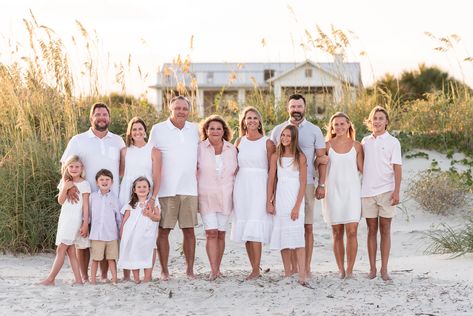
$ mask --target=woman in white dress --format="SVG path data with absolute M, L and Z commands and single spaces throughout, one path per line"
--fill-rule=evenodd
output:
M 286 277 L 293 275 L 291 260 L 291 249 L 295 249 L 295 253 L 297 257 L 299 276 L 299 284 L 306 285 L 305 249 L 304 224 L 304 199 L 307 176 L 307 161 L 305 156 L 298 145 L 298 128 L 292 125 L 288 125 L 281 131 L 280 140 L 275 152 L 271 158 L 268 184 L 267 189 L 267 209 L 274 213 L 273 229 L 271 237 L 270 249 L 279 250 L 280 249 Z M 275 186 L 276 188 L 276 195 L 274 196 Z
M 150 181 L 145 177 L 139 177 L 132 183 L 132 196 L 130 202 L 125 208 L 125 213 L 120 230 L 120 236 L 121 238 L 118 264 L 118 268 L 132 270 L 135 283 L 140 283 L 139 270 L 144 268 L 144 282 L 151 282 L 153 264 L 154 266 L 156 239 L 160 216 L 156 209 L 147 207 L 149 192 L 150 194 Z
M 363 164 L 363 150 L 361 144 L 355 140 L 355 130 L 349 118 L 345 113 L 337 112 L 331 118 L 327 128 L 326 145 L 326 149 L 329 160 L 326 181 L 326 192 L 325 197 L 322 201 L 323 213 L 325 222 L 332 226 L 333 240 L 333 249 L 341 278 L 351 277 L 356 257 L 358 244 L 357 239 L 357 230 L 361 215 L 361 185 L 359 172 L 362 172 Z M 345 257 L 344 235 L 345 231 L 347 236 L 347 244 L 346 248 L 347 260 L 347 267 L 345 270 L 344 255 Z
M 252 268 L 252 272 L 247 276 L 247 280 L 258 278 L 260 275 L 260 267 L 262 248 L 262 243 L 269 244 L 272 227 L 272 216 L 266 211 L 266 191 L 269 161 L 271 156 L 275 152 L 275 147 L 271 140 L 264 135 L 262 120 L 261 115 L 257 109 L 253 107 L 247 107 L 242 112 L 240 116 L 239 132 L 240 136 L 235 143 L 238 150 L 238 161 L 239 169 L 236 177 L 234 189 L 234 214 L 232 224 L 231 239 L 240 242 L 245 242 L 246 249 Z
M 157 197 L 160 185 L 161 169 L 161 154 L 159 150 L 146 142 L 146 134 L 147 130 L 146 125 L 142 119 L 138 117 L 134 117 L 129 121 L 125 138 L 126 147 L 120 150 L 120 175 L 123 176 L 120 186 L 119 199 L 121 207 L 124 208 L 129 204 L 132 193 L 132 183 L 139 177 L 146 177 L 150 182 L 152 188 L 150 197 L 147 203 L 147 207 L 157 207 L 156 212 L 159 212 L 159 204 Z M 130 275 L 129 271 L 124 270 L 124 279 L 129 280 Z M 123 214 L 126 209 L 122 209 Z M 153 267 L 155 260 L 153 258 Z

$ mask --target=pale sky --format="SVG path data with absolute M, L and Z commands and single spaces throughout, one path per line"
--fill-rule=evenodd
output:
M 473 29 L 471 21 L 473 5 L 468 5 L 469 1 L 452 0 L 448 1 L 400 0 L 395 1 L 369 0 L 347 1 L 337 0 L 270 0 L 266 1 L 250 0 L 229 1 L 191 0 L 156 1 L 135 0 L 131 1 L 65 0 L 1 1 L 0 8 L 0 60 L 7 63 L 13 60 L 8 42 L 18 42 L 24 48 L 28 46 L 28 36 L 22 20 L 29 17 L 30 8 L 39 24 L 49 26 L 66 44 L 73 64 L 79 60 L 84 61 L 85 48 L 73 49 L 71 37 L 81 38 L 75 20 L 80 21 L 91 34 L 95 30 L 100 41 L 98 53 L 102 65 L 101 82 L 102 92 L 120 89 L 113 78 L 116 72 L 114 64 L 120 62 L 126 64 L 131 54 L 131 70 L 127 72 L 127 92 L 137 95 L 145 93 L 147 86 L 154 84 L 156 71 L 166 62 L 170 62 L 180 54 L 184 57 L 189 55 L 192 62 L 298 62 L 308 59 L 318 62 L 332 61 L 330 56 L 315 49 L 305 50 L 299 45 L 307 41 L 305 29 L 315 35 L 316 24 L 328 33 L 331 24 L 343 30 L 350 30 L 357 35 L 347 53 L 347 61 L 361 63 L 363 83 L 367 86 L 387 72 L 397 74 L 407 69 L 413 69 L 420 63 L 438 66 L 473 87 L 473 62 L 464 62 L 464 58 L 473 56 Z M 433 50 L 439 44 L 425 35 L 426 30 L 439 37 L 456 34 L 462 39 L 453 49 L 443 54 Z M 139 78 L 137 68 L 139 64 L 144 78 Z M 80 70 L 76 70 L 74 76 L 80 81 Z M 360 56 L 360 51 L 366 51 L 367 56 Z M 193 48 L 189 47 L 193 36 Z M 266 45 L 262 45 L 263 37 Z

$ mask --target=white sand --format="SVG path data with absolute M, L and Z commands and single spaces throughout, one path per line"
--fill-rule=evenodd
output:
M 205 249 L 205 238 L 201 225 L 197 229 L 197 255 L 195 267 L 197 279 L 190 281 L 184 276 L 184 260 L 180 252 L 181 233 L 177 230 L 171 234 L 172 238 L 170 265 L 172 279 L 166 283 L 156 280 L 151 283 L 138 285 L 128 282 L 113 286 L 109 284 L 72 286 L 72 273 L 67 263 L 60 273 L 55 287 L 45 287 L 36 284 L 48 274 L 54 255 L 20 256 L 0 255 L 0 315 L 35 314 L 80 315 L 103 313 L 107 315 L 124 314 L 215 315 L 249 315 L 256 314 L 285 315 L 473 315 L 473 254 L 451 259 L 447 256 L 423 254 L 430 241 L 423 235 L 441 223 L 446 223 L 454 227 L 460 227 L 469 211 L 458 212 L 446 217 L 421 212 L 414 201 L 407 201 L 403 204 L 408 213 L 400 212 L 393 222 L 390 268 L 393 281 L 385 284 L 380 278 L 369 280 L 365 277 L 368 267 L 366 245 L 366 224 L 361 221 L 359 232 L 359 250 L 353 279 L 343 281 L 337 278 L 337 270 L 331 248 L 331 230 L 323 223 L 318 204 L 315 228 L 316 241 L 313 260 L 314 277 L 309 281 L 313 289 L 301 287 L 294 279 L 282 279 L 282 265 L 279 254 L 265 249 L 262 260 L 262 269 L 270 271 L 263 273 L 263 278 L 253 281 L 243 281 L 250 268 L 243 245 L 228 241 L 222 266 L 225 277 L 213 282 L 204 280 L 209 270 Z M 406 188 L 410 178 L 418 171 L 429 167 L 430 163 L 426 158 L 405 159 L 403 187 Z M 429 152 L 429 159 L 435 158 L 443 169 L 449 168 L 450 162 L 446 157 L 434 152 Z

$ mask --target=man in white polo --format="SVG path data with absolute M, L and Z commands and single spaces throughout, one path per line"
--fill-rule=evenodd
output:
M 307 275 L 311 276 L 311 262 L 314 242 L 313 233 L 314 209 L 314 195 L 319 199 L 324 197 L 325 193 L 325 186 L 324 182 L 326 169 L 326 164 L 320 163 L 318 168 L 319 174 L 319 181 L 316 189 L 315 186 L 316 177 L 314 167 L 314 156 L 320 157 L 325 155 L 325 141 L 320 128 L 308 121 L 304 118 L 306 102 L 303 96 L 299 94 L 294 94 L 288 97 L 287 109 L 289 116 L 288 120 L 276 126 L 271 133 L 271 139 L 275 144 L 279 143 L 281 131 L 286 126 L 290 124 L 298 127 L 299 138 L 298 140 L 299 146 L 305 155 L 308 163 L 307 172 L 307 184 L 305 194 L 305 243 L 306 259 Z
M 161 280 L 169 280 L 168 260 L 169 256 L 169 234 L 178 222 L 183 234 L 183 249 L 187 266 L 186 273 L 189 278 L 194 278 L 193 268 L 195 256 L 195 239 L 194 228 L 197 224 L 197 180 L 196 176 L 197 162 L 197 151 L 199 140 L 198 125 L 187 121 L 191 103 L 183 96 L 176 96 L 169 103 L 170 117 L 165 121 L 154 125 L 151 131 L 149 142 L 161 151 L 162 157 L 161 180 L 158 196 L 162 212 L 157 243 L 159 258 L 161 266 Z
M 63 163 L 72 155 L 78 155 L 84 164 L 86 179 L 90 184 L 92 192 L 97 190 L 95 178 L 96 173 L 102 169 L 106 169 L 110 170 L 117 181 L 113 181 L 112 192 L 118 196 L 120 149 L 126 146 L 121 137 L 112 133 L 108 129 L 110 122 L 110 111 L 107 105 L 102 103 L 95 103 L 91 108 L 89 117 L 91 125 L 90 129 L 71 138 L 61 158 L 61 163 Z M 90 254 L 87 242 L 82 245 L 76 245 L 77 249 L 77 255 L 79 260 L 82 277 L 84 281 L 88 281 L 88 270 Z M 107 279 L 107 265 L 105 260 L 101 265 L 102 280 Z M 67 193 L 70 200 L 77 200 L 77 191 L 71 190 Z

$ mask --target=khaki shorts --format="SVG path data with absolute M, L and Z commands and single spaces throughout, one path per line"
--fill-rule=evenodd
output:
M 91 259 L 95 261 L 102 261 L 104 258 L 104 254 L 106 260 L 118 260 L 118 252 L 119 254 L 118 240 L 110 241 L 91 240 Z
M 389 218 L 393 218 L 395 214 L 396 206 L 391 205 L 391 198 L 392 192 L 387 192 L 371 197 L 364 197 L 361 199 L 362 205 L 362 217 L 367 218 L 375 218 L 380 217 Z
M 161 214 L 160 227 L 173 229 L 178 221 L 179 223 L 179 228 L 191 228 L 195 227 L 198 223 L 197 216 L 198 200 L 197 196 L 179 195 L 172 197 L 166 197 L 158 198 L 161 206 Z
M 314 221 L 314 204 L 315 198 L 314 194 L 315 190 L 315 185 L 313 184 L 308 184 L 306 185 L 305 196 L 305 220 L 304 224 L 308 224 L 312 225 Z

